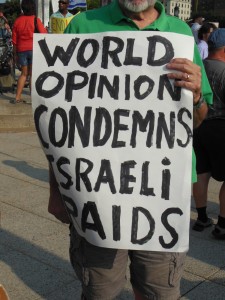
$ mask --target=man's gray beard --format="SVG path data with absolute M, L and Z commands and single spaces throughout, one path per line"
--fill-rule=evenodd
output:
M 131 12 L 138 13 L 144 11 L 150 7 L 150 6 L 154 6 L 156 0 L 147 0 L 143 1 L 143 3 L 136 5 L 133 2 L 133 0 L 119 0 L 119 4 L 120 4 L 122 8 L 126 9 L 126 10 Z

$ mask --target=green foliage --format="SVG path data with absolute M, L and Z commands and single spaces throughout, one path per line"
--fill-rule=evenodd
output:
M 17 17 L 19 16 L 21 12 L 20 5 L 20 0 L 10 0 L 12 1 L 7 0 L 6 3 L 1 5 L 0 7 L 2 10 L 5 16 L 8 20 L 10 25 L 12 25 Z
M 101 0 L 86 0 L 87 6 L 87 10 L 93 9 L 97 8 L 101 6 Z M 79 13 L 77 12 L 81 11 L 79 12 L 86 11 L 86 8 L 76 8 L 73 10 L 69 12 L 72 12 L 74 14 Z
M 87 0 L 87 9 L 92 9 L 100 7 L 101 3 L 101 1 L 99 0 Z
M 101 0 L 86 0 L 87 6 L 87 10 L 93 9 L 97 8 L 101 6 Z M 72 10 L 72 11 L 70 10 L 71 13 L 75 14 L 79 12 L 86 11 L 86 8 L 81 8 L 79 7 Z

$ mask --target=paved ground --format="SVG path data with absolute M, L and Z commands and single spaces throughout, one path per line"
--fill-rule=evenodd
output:
M 23 91 L 21 100 L 26 101 L 26 103 L 14 104 L 10 104 L 11 101 L 15 100 L 15 92 L 11 91 L 6 93 L 0 94 L 0 132 L 4 132 L 9 131 L 7 132 L 24 131 L 29 131 L 34 130 L 34 123 L 32 113 L 30 91 L 27 86 Z M 16 91 L 16 86 L 15 89 Z
M 59 222 L 47 212 L 48 194 L 48 181 L 47 162 L 41 149 L 35 132 L 25 132 L 15 133 L 0 133 L 0 256 L 0 282 L 6 287 L 11 300 L 38 300 L 42 299 L 53 300 L 79 300 L 80 286 L 69 263 L 68 252 L 68 227 Z M 201 300 L 225 300 L 225 241 L 216 241 L 211 235 L 211 229 L 207 229 L 204 233 L 190 231 L 190 249 L 186 262 L 184 276 L 181 283 L 182 299 Z M 219 184 L 211 180 L 209 198 L 209 212 L 216 222 L 218 211 L 218 194 Z M 118 300 L 133 299 L 129 284 L 128 283 L 121 295 L 117 298 Z M 196 217 L 192 202 L 191 225 Z

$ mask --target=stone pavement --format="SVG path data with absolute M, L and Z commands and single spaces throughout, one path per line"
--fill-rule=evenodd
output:
M 29 131 L 34 130 L 34 125 L 32 113 L 31 100 L 30 93 L 28 88 L 24 88 L 22 96 L 22 100 L 27 102 L 26 103 L 14 104 L 10 104 L 10 101 L 15 99 L 15 93 L 11 92 L 0 94 L 0 132 L 2 132 Z
M 47 162 L 41 149 L 36 133 L 25 128 L 25 132 L 14 132 L 12 123 L 11 130 L 0 131 L 0 256 L 0 283 L 4 285 L 7 290 L 11 300 L 38 300 L 42 299 L 53 300 L 80 300 L 80 285 L 74 274 L 69 262 L 68 251 L 69 242 L 67 225 L 62 224 L 47 212 L 48 196 L 49 195 Z M 211 227 L 201 233 L 190 231 L 190 248 L 185 265 L 185 270 L 181 285 L 182 299 L 199 300 L 225 300 L 225 241 L 217 241 L 211 235 Z M 210 184 L 209 203 L 209 215 L 216 221 L 219 208 L 217 199 L 220 184 L 212 180 Z M 129 282 L 117 300 L 134 300 Z M 11 110 L 15 108 L 5 99 L 0 96 L 0 121 L 4 110 L 2 103 Z M 191 226 L 196 216 L 194 206 L 192 201 L 191 214 Z M 21 108 L 27 104 L 19 104 Z M 7 95 L 3 97 L 12 97 Z

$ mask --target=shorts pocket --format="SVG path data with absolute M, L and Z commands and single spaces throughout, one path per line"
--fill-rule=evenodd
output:
M 186 253 L 171 253 L 171 259 L 169 267 L 169 282 L 168 282 L 171 287 L 174 287 L 178 285 L 182 276 L 184 267 L 184 263 L 186 255 Z

